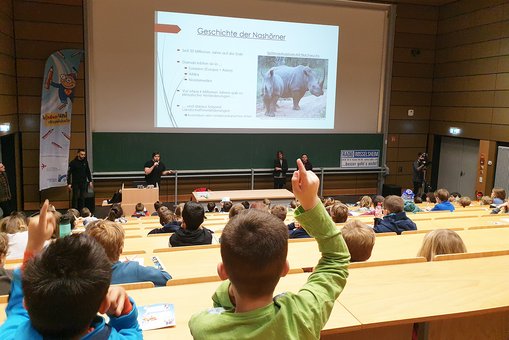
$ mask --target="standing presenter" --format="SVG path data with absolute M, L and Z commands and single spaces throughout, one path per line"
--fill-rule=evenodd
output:
M 274 181 L 274 188 L 276 189 L 280 189 L 284 188 L 286 181 L 286 174 L 288 170 L 288 165 L 287 161 L 284 157 L 284 155 L 282 151 L 278 151 L 276 154 L 276 158 L 274 161 L 274 169 L 273 173 Z
M 164 175 L 168 175 L 174 172 L 171 170 L 166 170 L 166 166 L 160 160 L 160 153 L 155 151 L 152 155 L 152 159 L 146 162 L 144 166 L 145 178 L 147 185 L 156 185 L 160 188 L 161 176 Z

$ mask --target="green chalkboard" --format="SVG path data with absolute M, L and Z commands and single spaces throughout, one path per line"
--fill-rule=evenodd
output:
M 383 139 L 383 134 L 209 134 L 123 133 L 113 133 L 93 132 L 93 172 L 141 171 L 145 162 L 151 158 L 152 152 L 157 151 L 161 153 L 162 160 L 168 168 L 182 170 L 272 168 L 273 162 L 277 150 L 282 150 L 289 161 L 289 167 L 295 166 L 291 160 L 298 159 L 302 153 L 307 153 L 311 161 L 315 167 L 338 167 L 340 150 L 378 150 L 382 153 Z

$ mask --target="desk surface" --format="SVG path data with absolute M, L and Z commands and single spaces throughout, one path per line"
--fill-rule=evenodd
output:
M 262 200 L 266 198 L 272 200 L 283 199 L 287 199 L 291 200 L 295 197 L 293 193 L 288 190 L 284 189 L 264 189 L 262 190 L 243 190 L 221 191 L 193 192 L 193 201 L 200 202 L 219 202 L 225 197 L 229 197 L 230 201 L 258 200 Z
M 208 280 L 218 280 L 216 268 L 221 259 L 219 247 L 213 248 L 186 250 L 159 253 L 155 253 L 175 280 L 195 280 L 199 278 L 208 278 Z M 377 237 L 370 261 L 379 261 L 403 259 L 416 257 L 425 234 L 410 234 L 408 235 Z M 509 249 L 509 227 L 492 229 L 470 230 L 458 231 L 464 242 L 469 252 L 504 250 Z M 313 240 L 309 239 L 301 242 L 290 242 L 288 249 L 288 260 L 292 269 L 315 267 L 321 255 L 318 250 L 317 243 Z M 137 257 L 143 257 L 145 265 L 152 265 L 152 256 L 147 249 L 147 254 L 137 255 Z M 193 263 L 191 271 L 188 263 Z
M 175 312 L 177 324 L 176 327 L 157 330 L 148 331 L 144 333 L 144 339 L 192 339 L 191 335 L 189 331 L 188 322 L 192 315 L 205 309 L 212 307 L 212 302 L 211 297 L 218 286 L 220 282 L 205 283 L 168 287 L 129 291 L 129 295 L 134 298 L 138 305 L 144 305 L 163 302 L 173 303 L 175 306 Z M 330 318 L 324 329 L 343 329 L 343 331 L 352 330 L 360 327 L 360 323 L 340 304 L 336 303 Z M 308 274 L 293 274 L 281 279 L 277 287 L 274 295 L 284 292 L 289 291 L 297 292 L 302 285 L 307 281 Z
M 497 310 L 509 310 L 509 255 L 463 260 L 417 263 L 378 267 L 360 268 L 351 270 L 347 286 L 338 301 L 363 324 L 371 327 L 385 325 L 427 321 L 455 316 L 464 316 L 474 313 L 484 313 Z

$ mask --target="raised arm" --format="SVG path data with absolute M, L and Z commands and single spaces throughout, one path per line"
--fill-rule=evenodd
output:
M 297 303 L 301 304 L 303 310 L 309 311 L 309 320 L 314 320 L 308 324 L 310 331 L 316 334 L 323 328 L 328 319 L 335 301 L 345 286 L 348 275 L 348 267 L 350 256 L 348 249 L 341 235 L 340 231 L 330 217 L 321 203 L 317 195 L 319 184 L 319 179 L 312 171 L 306 171 L 300 159 L 296 161 L 299 170 L 294 172 L 292 179 L 292 187 L 296 198 L 300 201 L 301 205 L 295 212 L 296 219 L 310 235 L 316 239 L 322 256 L 307 282 L 301 289 L 297 297 Z

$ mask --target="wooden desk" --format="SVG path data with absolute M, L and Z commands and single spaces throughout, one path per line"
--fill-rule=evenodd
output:
M 159 187 L 138 189 L 139 188 L 126 188 L 122 185 L 122 201 L 121 205 L 125 215 L 129 216 L 134 213 L 136 204 L 142 202 L 149 212 L 153 206 L 154 202 L 159 200 Z
M 220 247 L 215 248 L 183 250 L 150 254 L 147 247 L 147 254 L 136 255 L 144 258 L 145 265 L 152 266 L 152 258 L 153 254 L 159 257 L 176 284 L 180 284 L 192 282 L 201 282 L 219 280 L 216 270 L 217 265 L 221 260 Z M 371 258 L 367 262 L 404 259 L 417 257 L 417 253 L 421 246 L 425 234 L 411 234 L 397 236 L 377 237 Z M 476 252 L 502 250 L 509 249 L 509 228 L 498 228 L 494 229 L 470 230 L 458 231 L 469 252 Z M 288 258 L 291 269 L 311 268 L 316 265 L 321 256 L 315 241 L 310 239 L 300 242 L 290 242 L 288 249 Z M 192 262 L 192 271 L 189 267 Z M 156 241 L 159 242 L 159 236 Z
M 459 317 L 466 318 L 466 322 L 470 322 L 472 316 L 487 315 L 493 313 L 509 311 L 509 255 L 483 258 L 449 261 L 408 264 L 380 267 L 362 268 L 351 270 L 347 286 L 338 301 L 359 320 L 364 328 L 429 321 L 431 330 L 437 320 L 443 332 L 435 339 L 504 339 L 500 337 L 490 337 L 486 335 L 491 331 L 508 332 L 509 324 L 497 324 L 494 331 L 492 323 L 488 324 L 488 329 L 483 328 L 483 324 L 475 323 L 476 327 L 457 328 L 458 320 L 450 320 Z M 452 321 L 449 328 L 443 324 Z M 456 332 L 462 332 L 461 336 Z
M 221 191 L 195 192 L 192 193 L 192 197 L 193 201 L 202 203 L 211 202 L 220 202 L 225 197 L 229 197 L 232 202 L 245 201 L 243 200 L 254 201 L 259 201 L 267 198 L 271 200 L 294 200 L 294 194 L 288 190 L 284 189 L 264 189 L 262 190 L 243 190 Z
M 144 339 L 192 339 L 191 335 L 189 331 L 188 322 L 192 315 L 208 308 L 212 307 L 212 302 L 211 297 L 218 286 L 220 282 L 211 282 L 207 283 L 193 284 L 188 285 L 129 291 L 129 295 L 134 298 L 138 305 L 144 305 L 163 302 L 173 303 L 175 306 L 176 319 L 177 325 L 173 328 L 169 328 L 144 332 Z M 340 304 L 336 303 L 333 310 L 334 318 L 330 318 L 324 329 L 333 329 L 346 331 L 360 329 L 360 323 Z M 304 274 L 293 274 L 281 279 L 277 287 L 274 295 L 284 292 L 289 291 L 297 292 L 300 287 L 306 282 L 308 275 Z

